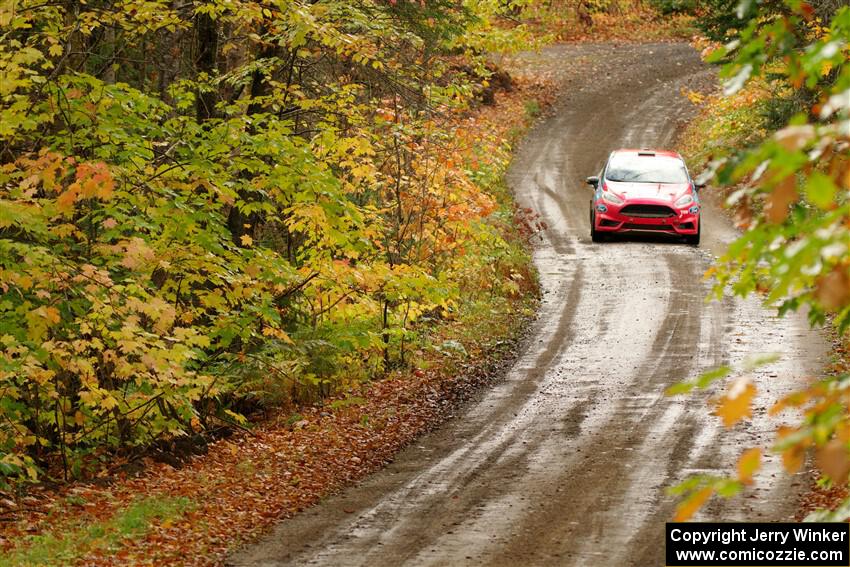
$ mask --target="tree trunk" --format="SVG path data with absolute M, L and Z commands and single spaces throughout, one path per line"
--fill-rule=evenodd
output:
M 206 73 L 209 78 L 215 74 L 218 48 L 218 28 L 216 20 L 207 14 L 198 14 L 196 20 L 197 50 L 195 64 L 198 73 Z M 218 97 L 215 91 L 203 90 L 197 94 L 196 111 L 198 120 L 203 121 L 216 116 L 215 107 Z

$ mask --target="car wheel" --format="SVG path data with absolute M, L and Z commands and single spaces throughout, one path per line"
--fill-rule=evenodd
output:
M 595 212 L 591 208 L 590 219 L 590 233 L 592 242 L 597 243 L 602 242 L 603 238 L 601 234 L 595 229 Z
M 702 222 L 698 221 L 698 229 L 696 235 L 689 235 L 685 237 L 685 242 L 690 245 L 698 246 L 700 244 L 701 228 L 701 223 Z

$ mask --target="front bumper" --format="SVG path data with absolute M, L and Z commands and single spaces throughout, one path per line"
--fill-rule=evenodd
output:
M 694 235 L 698 233 L 699 229 L 700 216 L 699 205 L 691 204 L 681 210 L 668 204 L 655 201 L 628 201 L 620 205 L 615 205 L 599 199 L 595 201 L 593 205 L 595 210 L 595 231 L 600 232 L 612 233 L 625 232 L 657 232 L 681 235 Z M 662 205 L 672 208 L 674 215 L 666 217 L 652 217 L 625 215 L 620 212 L 626 205 Z M 603 205 L 604 211 L 599 209 L 599 205 Z

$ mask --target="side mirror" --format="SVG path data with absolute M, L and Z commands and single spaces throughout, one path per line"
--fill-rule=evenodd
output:
M 598 188 L 599 180 L 600 179 L 596 176 L 586 177 L 586 183 L 594 188 Z
M 694 186 L 695 190 L 698 191 L 705 188 L 707 184 L 705 183 L 695 183 Z

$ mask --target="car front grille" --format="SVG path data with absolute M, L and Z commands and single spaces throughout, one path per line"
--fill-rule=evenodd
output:
M 676 215 L 675 211 L 669 207 L 663 205 L 641 204 L 630 204 L 632 205 L 627 205 L 620 210 L 620 214 L 626 216 L 646 218 L 668 218 Z
M 654 225 L 631 223 L 625 223 L 621 229 L 628 230 L 658 231 L 668 232 L 672 231 L 672 227 L 668 225 Z

